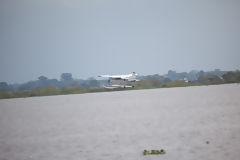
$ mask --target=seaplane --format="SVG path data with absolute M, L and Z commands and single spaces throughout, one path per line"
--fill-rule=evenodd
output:
M 137 74 L 134 72 L 130 73 L 132 74 L 118 75 L 100 75 L 97 77 L 108 78 L 108 86 L 103 85 L 103 87 L 108 89 L 123 88 L 134 88 L 134 86 L 132 85 L 127 85 L 125 84 L 129 82 L 133 82 L 140 81 L 135 77 L 139 74 Z

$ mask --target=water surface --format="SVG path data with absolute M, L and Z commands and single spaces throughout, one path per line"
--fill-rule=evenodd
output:
M 157 89 L 82 94 L 28 98 L 24 98 L 0 100 L 0 160 L 113 160 L 160 160 L 158 159 L 170 160 L 238 160 L 240 156 L 240 85 L 236 84 L 221 85 Z M 165 149 L 167 153 L 164 155 L 153 155 L 143 156 L 141 152 L 145 149 L 161 149 Z M 209 144 L 205 143 L 209 140 Z

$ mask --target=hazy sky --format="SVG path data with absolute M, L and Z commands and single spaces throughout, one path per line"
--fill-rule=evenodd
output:
M 141 74 L 164 74 L 171 69 L 178 72 L 185 71 L 189 71 L 193 69 L 213 70 L 217 68 L 224 70 L 233 70 L 240 69 L 240 0 L 0 0 L 0 81 L 7 81 L 8 83 L 21 82 L 25 82 L 29 80 L 34 80 L 41 75 L 45 75 L 49 78 L 59 78 L 61 73 L 66 72 L 72 73 L 74 78 L 83 78 L 94 77 L 100 74 L 115 74 L 128 73 L 135 71 Z

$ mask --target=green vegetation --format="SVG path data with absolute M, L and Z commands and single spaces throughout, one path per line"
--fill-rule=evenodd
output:
M 228 83 L 237 83 L 235 82 L 240 83 L 240 71 L 236 71 L 238 72 L 228 72 L 222 76 L 225 82 Z
M 156 154 L 154 155 L 159 154 L 166 154 L 166 151 L 163 149 L 159 149 L 161 150 L 154 150 L 148 151 L 150 150 L 145 150 L 143 151 L 143 155 L 147 155 Z
M 61 91 L 58 89 L 52 86 L 46 86 L 48 87 L 33 89 L 34 90 L 25 91 L 9 92 L 0 92 L 0 98 L 14 98 L 27 97 L 42 96 L 57 95 L 61 94 Z
M 108 90 L 104 88 L 94 88 L 88 89 L 78 86 L 68 86 L 60 89 L 53 86 L 46 86 L 48 87 L 34 89 L 27 91 L 8 92 L 0 92 L 0 99 L 15 98 L 31 97 L 40 96 L 60 95 L 73 94 L 89 93 L 94 92 L 103 92 Z
M 127 83 L 126 85 L 134 85 L 134 88 L 129 88 L 123 89 L 121 88 L 109 90 L 101 87 L 102 85 L 107 84 L 107 80 L 97 80 L 93 78 L 89 78 L 88 80 L 79 80 L 73 79 L 71 73 L 63 73 L 61 76 L 61 81 L 54 79 L 49 79 L 44 76 L 40 76 L 37 81 L 32 81 L 19 85 L 17 84 L 9 85 L 5 82 L 0 82 L 0 99 L 13 98 L 25 97 L 44 96 L 55 95 L 76 94 L 97 92 L 116 91 L 124 90 L 141 89 L 163 88 L 174 87 L 182 87 L 189 86 L 208 85 L 216 84 L 233 83 L 240 83 L 240 71 L 232 72 L 225 72 L 217 70 L 210 72 L 202 72 L 204 71 L 196 72 L 192 71 L 188 73 L 185 72 L 181 73 L 177 73 L 173 71 L 169 71 L 167 75 L 161 76 L 157 75 L 145 76 L 139 77 L 140 81 Z

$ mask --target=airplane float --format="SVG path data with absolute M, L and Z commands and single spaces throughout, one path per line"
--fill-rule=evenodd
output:
M 100 75 L 97 77 L 109 78 L 108 82 L 108 86 L 103 86 L 103 87 L 108 89 L 123 88 L 134 88 L 134 86 L 130 86 L 130 85 L 123 84 L 125 81 L 125 83 L 128 82 L 135 82 L 140 80 L 136 79 L 137 74 L 134 72 L 130 74 L 120 75 Z

